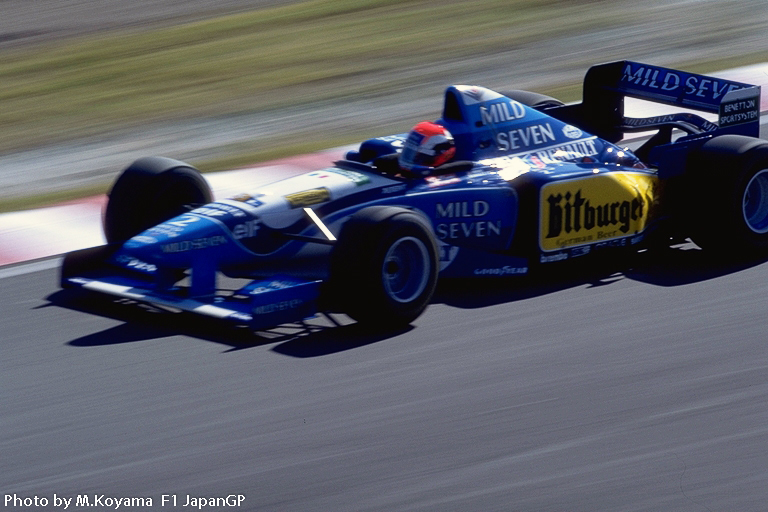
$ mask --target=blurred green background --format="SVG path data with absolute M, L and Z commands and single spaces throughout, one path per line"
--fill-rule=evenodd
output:
M 682 2 L 679 10 L 671 9 L 673 3 L 584 0 L 309 0 L 210 18 L 199 21 L 145 28 L 129 27 L 0 50 L 0 129 L 0 154 L 125 130 L 141 130 L 144 126 L 219 116 L 270 113 L 302 105 L 329 104 L 342 114 L 347 100 L 392 98 L 394 104 L 402 94 L 434 98 L 434 109 L 439 112 L 441 88 L 454 82 L 531 88 L 569 102 L 580 98 L 580 79 L 590 64 L 615 58 L 642 58 L 654 45 L 630 55 L 627 49 L 638 32 L 646 41 L 655 39 L 659 52 L 676 48 L 674 16 L 696 22 L 695 1 Z M 331 125 L 328 130 L 302 130 L 300 124 L 293 133 L 275 133 L 257 142 L 227 148 L 227 153 L 193 163 L 205 170 L 233 168 L 262 160 L 355 142 L 365 137 L 406 130 L 427 112 L 404 110 L 401 121 L 378 120 L 374 112 L 361 112 L 352 123 Z M 704 72 L 766 60 L 764 48 L 746 47 L 737 52 L 684 51 L 696 46 L 695 36 L 690 36 L 677 54 L 653 61 L 658 64 L 683 66 L 690 71 Z M 106 189 L 107 183 L 39 198 L 35 204 Z M 742 26 L 721 15 L 712 33 L 722 38 Z M 553 55 L 544 43 L 559 42 L 560 51 Z M 669 41 L 660 40 L 659 27 L 668 27 Z M 524 59 L 528 67 L 503 66 Z M 19 207 L 6 201 L 0 207 L 5 210 Z
M 0 124 L 6 134 L 0 143 L 0 151 L 100 132 L 104 125 L 127 124 L 278 108 L 299 103 L 381 93 L 416 84 L 424 77 L 418 71 L 450 59 L 480 58 L 540 36 L 543 27 L 538 14 L 555 6 L 571 19 L 565 28 L 578 33 L 604 21 L 600 16 L 577 16 L 586 2 L 554 0 L 415 1 L 399 0 L 316 0 L 137 33 L 118 34 L 50 44 L 5 54 L 0 67 L 2 82 Z M 397 73 L 409 67 L 416 72 L 403 76 Z

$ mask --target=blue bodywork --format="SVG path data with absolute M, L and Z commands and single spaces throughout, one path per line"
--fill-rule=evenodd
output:
M 62 274 L 63 284 L 174 307 L 263 328 L 312 316 L 318 312 L 334 243 L 306 211 L 310 208 L 332 234 L 338 235 L 345 221 L 357 211 L 375 205 L 393 205 L 414 211 L 427 218 L 439 246 L 440 277 L 495 277 L 527 274 L 532 266 L 586 256 L 602 249 L 639 246 L 671 215 L 663 205 L 665 181 L 683 171 L 687 154 L 717 133 L 756 134 L 759 111 L 759 87 L 626 61 L 593 67 L 586 76 L 584 102 L 540 110 L 480 86 L 451 86 L 446 89 L 442 117 L 436 121 L 454 134 L 457 158 L 429 177 L 414 177 L 400 171 L 395 160 L 407 133 L 367 140 L 331 167 L 292 178 L 201 207 L 153 227 L 106 252 L 103 265 L 74 275 Z M 719 114 L 717 124 L 688 113 L 637 119 L 623 116 L 623 98 L 627 95 Z M 631 131 L 658 131 L 657 137 L 634 153 L 615 144 Z M 247 279 L 245 286 L 221 294 L 219 275 Z M 682 130 L 684 136 L 672 142 L 671 130 Z

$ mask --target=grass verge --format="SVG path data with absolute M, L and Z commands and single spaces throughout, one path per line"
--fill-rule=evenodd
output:
M 149 31 L 120 32 L 5 51 L 0 62 L 0 128 L 3 132 L 0 151 L 7 151 L 90 135 L 97 135 L 114 126 L 138 126 L 145 123 L 268 109 L 342 97 L 385 94 L 389 90 L 420 84 L 425 75 L 412 71 L 470 56 L 482 56 L 510 50 L 552 32 L 554 23 L 541 14 L 557 10 L 558 16 L 569 20 L 556 28 L 560 33 L 577 32 L 599 24 L 606 16 L 588 2 L 557 0 L 312 0 Z
M 183 25 L 145 31 L 123 31 L 3 52 L 0 69 L 1 130 L 0 153 L 107 132 L 116 127 L 137 127 L 147 123 L 278 108 L 282 106 L 352 97 L 385 95 L 391 90 L 418 85 L 425 76 L 411 72 L 424 62 L 437 63 L 509 51 L 555 32 L 576 34 L 610 22 L 612 26 L 630 22 L 604 2 L 556 0 L 310 0 L 289 5 L 252 11 Z M 263 140 L 258 151 L 247 145 L 231 146 L 228 157 L 194 163 L 204 171 L 228 169 L 351 143 L 385 132 L 387 127 L 377 126 L 375 131 L 328 135 L 324 133 L 305 134 L 297 146 L 295 133 Z M 107 191 L 107 184 L 17 199 L 0 200 L 0 212 L 36 207 Z M 679 63 L 680 68 L 702 73 L 765 61 L 763 52 L 733 58 Z M 580 99 L 580 76 L 574 76 L 572 84 L 543 87 L 536 90 L 568 102 Z

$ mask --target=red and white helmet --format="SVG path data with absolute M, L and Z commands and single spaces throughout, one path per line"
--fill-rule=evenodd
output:
M 417 124 L 412 130 L 405 141 L 403 149 L 399 157 L 399 163 L 402 168 L 418 174 L 428 175 L 437 167 L 451 160 L 455 155 L 456 150 L 453 137 L 447 129 L 433 122 L 424 121 Z

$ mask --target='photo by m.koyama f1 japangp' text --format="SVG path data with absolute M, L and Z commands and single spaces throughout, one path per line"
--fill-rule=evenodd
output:
M 62 495 L 55 493 L 49 496 L 37 495 L 29 496 L 14 494 L 4 494 L 3 503 L 4 507 L 16 509 L 31 508 L 42 508 L 46 510 L 73 510 L 85 507 L 97 507 L 101 510 L 112 509 L 116 510 L 120 509 L 127 510 L 139 508 L 155 508 L 160 507 L 174 508 L 218 510 L 231 507 L 236 508 L 243 507 L 246 499 L 245 494 L 231 494 L 223 496 L 196 496 L 188 494 L 181 495 L 173 494 L 163 494 L 159 496 L 145 496 L 121 497 L 102 494 L 92 494 Z

